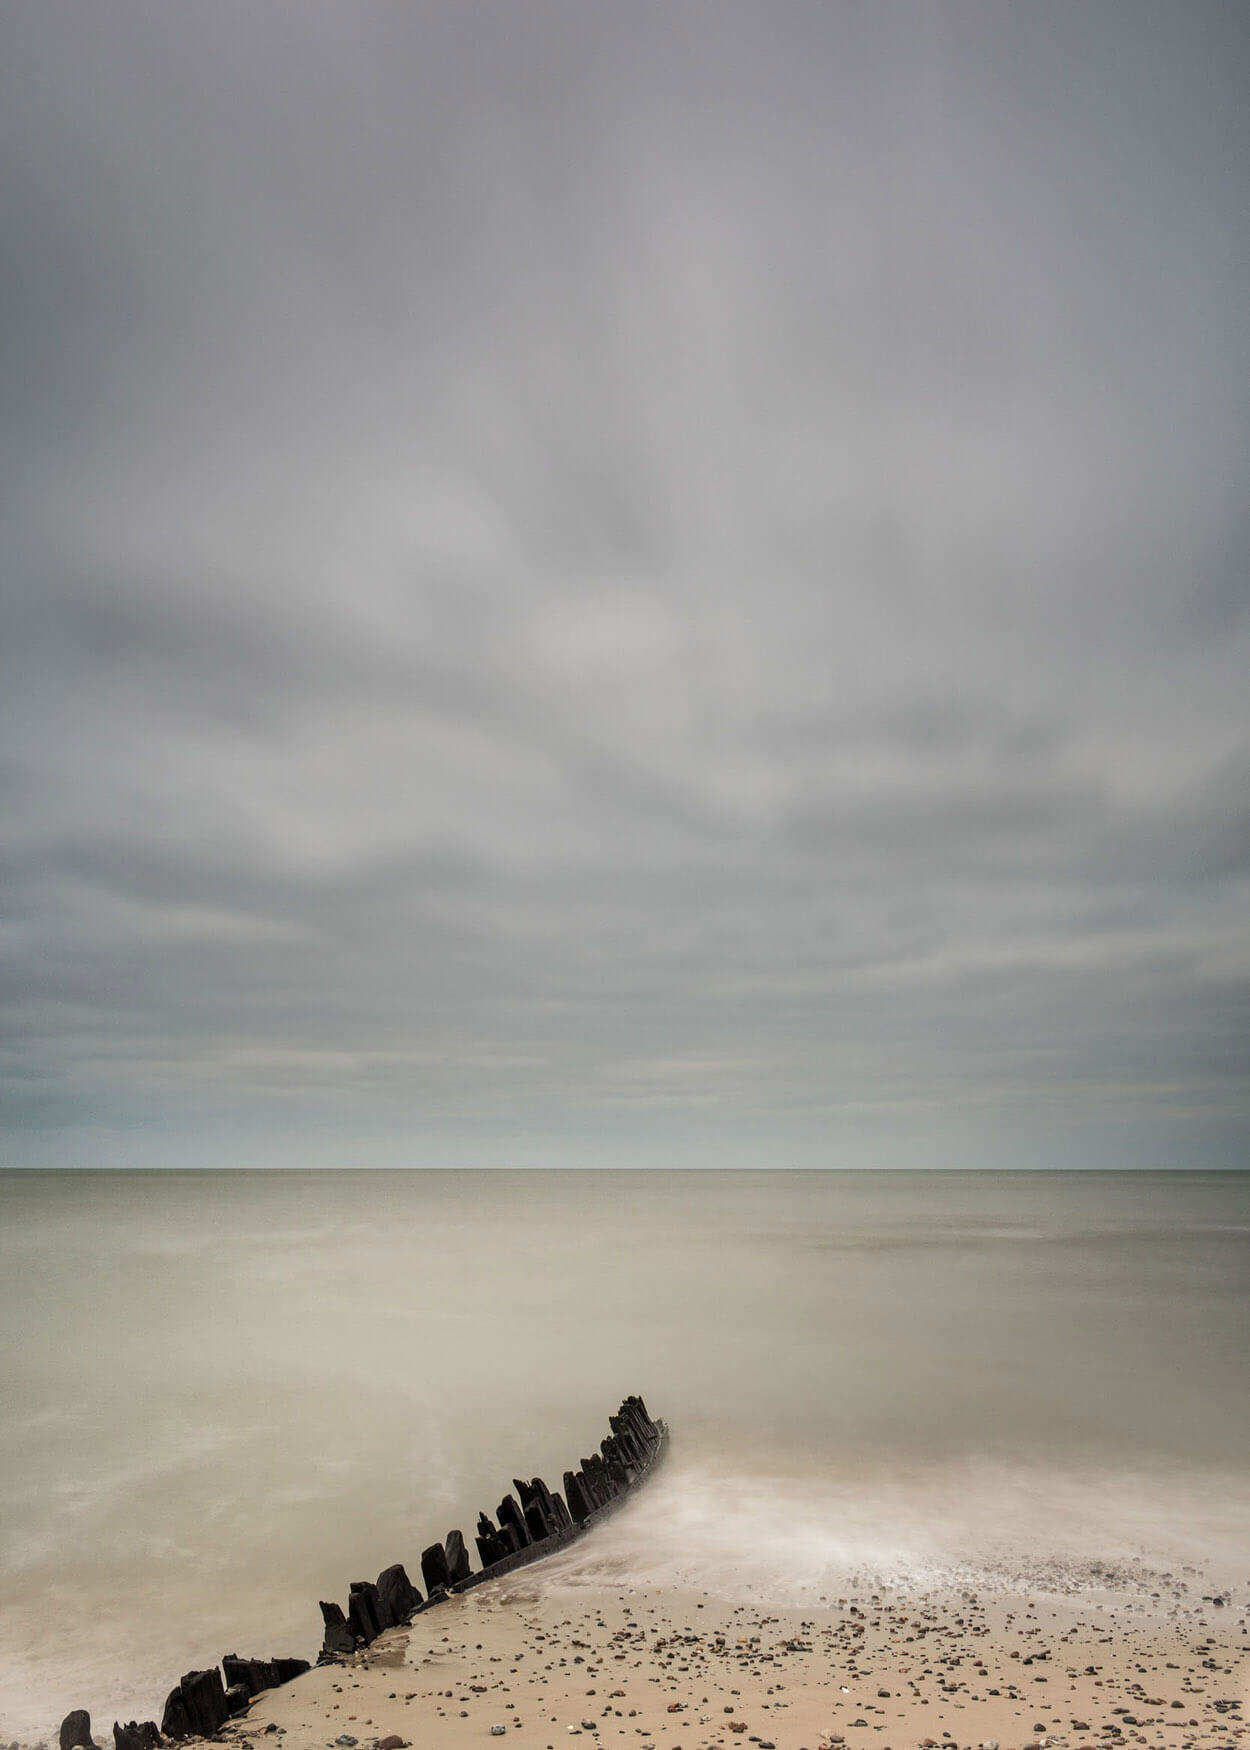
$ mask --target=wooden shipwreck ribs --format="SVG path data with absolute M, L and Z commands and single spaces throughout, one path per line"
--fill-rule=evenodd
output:
M 479 1516 L 475 1540 L 482 1567 L 472 1573 L 462 1532 L 455 1530 L 422 1552 L 420 1563 L 427 1594 L 424 1600 L 400 1564 L 387 1569 L 373 1582 L 352 1582 L 346 1614 L 338 1603 L 320 1603 L 326 1631 L 319 1663 L 370 1643 L 382 1631 L 449 1596 L 548 1556 L 572 1543 L 608 1513 L 646 1477 L 666 1448 L 668 1432 L 663 1420 L 652 1420 L 641 1397 L 629 1396 L 609 1420 L 611 1432 L 601 1443 L 600 1452 L 581 1460 L 579 1470 L 563 1473 L 564 1495 L 550 1490 L 542 1478 L 514 1479 L 515 1494 L 506 1494 L 496 1510 L 497 1525 L 485 1512 Z
M 594 1454 L 563 1475 L 564 1493 L 552 1492 L 542 1478 L 514 1479 L 515 1494 L 505 1494 L 493 1520 L 483 1512 L 478 1519 L 475 1541 L 482 1567 L 472 1572 L 463 1534 L 455 1529 L 423 1551 L 420 1560 L 426 1596 L 412 1583 L 402 1563 L 383 1570 L 376 1582 L 358 1581 L 350 1584 L 346 1614 L 338 1603 L 320 1602 L 325 1634 L 318 1664 L 352 1653 L 388 1629 L 458 1593 L 539 1560 L 568 1546 L 610 1513 L 647 1477 L 667 1449 L 668 1429 L 663 1420 L 651 1418 L 641 1397 L 630 1395 L 609 1420 L 611 1431 Z M 114 1724 L 115 1750 L 158 1750 L 160 1740 L 213 1736 L 230 1716 L 243 1712 L 255 1694 L 292 1680 L 310 1669 L 307 1659 L 253 1660 L 229 1654 L 218 1668 L 187 1673 L 168 1697 L 159 1731 L 154 1721 Z M 94 1749 L 88 1712 L 76 1709 L 61 1722 L 59 1750 Z

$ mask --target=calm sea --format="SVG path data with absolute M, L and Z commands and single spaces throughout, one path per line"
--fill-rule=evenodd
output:
M 1204 1584 L 1250 1576 L 1250 1175 L 225 1172 L 219 1174 L 0 1174 L 0 1740 L 50 1738 L 71 1706 L 89 1707 L 100 1737 L 115 1717 L 153 1717 L 180 1673 L 226 1653 L 316 1655 L 320 1597 L 345 1600 L 348 1583 L 403 1559 L 416 1576 L 421 1547 L 495 1505 L 514 1474 L 558 1477 L 596 1443 L 622 1394 L 639 1390 L 675 1433 L 666 1469 L 582 1558 L 612 1577 L 670 1580 L 775 1604 L 819 1598 L 854 1574 L 901 1586 L 1087 1583 L 1136 1561 Z

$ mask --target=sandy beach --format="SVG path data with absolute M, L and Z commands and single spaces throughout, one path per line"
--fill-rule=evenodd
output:
M 1143 1574 L 1133 1597 L 1118 1582 L 1115 1594 L 984 1596 L 968 1591 L 918 1597 L 882 1591 L 830 1600 L 818 1610 L 775 1614 L 675 1591 L 546 1590 L 530 1576 L 488 1583 L 389 1632 L 368 1649 L 255 1699 L 248 1714 L 224 1729 L 229 1740 L 282 1736 L 290 1750 L 481 1745 L 500 1735 L 523 1750 L 554 1750 L 571 1736 L 651 1750 L 727 1750 L 738 1744 L 769 1750 L 999 1746 L 1163 1745 L 1206 1749 L 1245 1742 L 1247 1697 L 1246 1594 L 1234 1592 L 1224 1604 L 1201 1598 L 1201 1580 Z

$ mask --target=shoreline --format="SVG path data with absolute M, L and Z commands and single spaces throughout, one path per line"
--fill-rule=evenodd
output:
M 564 1737 L 588 1737 L 619 1750 L 858 1750 L 1024 1750 L 1045 1745 L 1073 1750 L 1173 1746 L 1180 1750 L 1250 1750 L 1250 1578 L 1238 1582 L 1228 1562 L 1165 1568 L 1144 1559 L 1023 1558 L 1004 1568 L 951 1573 L 934 1585 L 846 1570 L 820 1599 L 786 1604 L 754 1592 L 746 1572 L 731 1598 L 678 1575 L 670 1584 L 629 1572 L 632 1544 L 657 1545 L 657 1527 L 632 1489 L 620 1536 L 554 1544 L 543 1561 L 507 1562 L 422 1604 L 409 1618 L 269 1689 L 262 1686 L 214 1730 L 190 1731 L 178 1743 L 245 1746 L 258 1736 L 291 1739 L 285 1750 L 368 1750 L 466 1746 L 498 1734 L 529 1750 L 554 1750 Z M 56 1731 L 3 1744 L 0 1750 L 55 1750 Z M 107 1716 L 101 1711 L 94 1740 L 108 1744 Z M 148 1743 L 122 1742 L 119 1750 L 152 1750 Z
M 1169 1571 L 1138 1561 L 1119 1564 L 1051 1563 L 1036 1584 L 989 1575 L 920 1589 L 848 1574 L 826 1600 L 787 1607 L 670 1585 L 629 1582 L 616 1572 L 611 1547 L 589 1566 L 571 1554 L 485 1579 L 358 1647 L 257 1696 L 215 1732 L 182 1740 L 243 1748 L 257 1737 L 290 1740 L 283 1750 L 364 1750 L 468 1746 L 498 1734 L 529 1750 L 554 1750 L 567 1737 L 590 1737 L 611 1750 L 768 1750 L 987 1750 L 1046 1745 L 1081 1750 L 1158 1745 L 1184 1750 L 1250 1750 L 1250 1581 L 1219 1591 L 1206 1567 Z M 18 1741 L 17 1750 L 54 1750 L 55 1730 Z M 94 1739 L 107 1744 L 107 1720 L 100 1718 Z
M 381 1637 L 372 1646 L 258 1698 L 221 1736 L 241 1744 L 257 1737 L 282 1737 L 285 1750 L 469 1746 L 500 1736 L 521 1750 L 553 1750 L 571 1736 L 629 1750 L 730 1750 L 735 1743 L 763 1750 L 913 1750 L 917 1746 L 1027 1746 L 1165 1745 L 1207 1750 L 1245 1745 L 1248 1733 L 1246 1592 L 1221 1609 L 1186 1598 L 989 1594 L 961 1591 L 915 1595 L 867 1591 L 812 1609 L 767 1612 L 677 1590 L 546 1586 L 497 1579 Z

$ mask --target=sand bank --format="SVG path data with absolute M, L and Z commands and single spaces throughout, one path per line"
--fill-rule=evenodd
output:
M 822 1749 L 900 1750 L 921 1746 L 1192 1746 L 1199 1750 L 1248 1741 L 1246 1596 L 1236 1592 L 1223 1607 L 1201 1601 L 1184 1585 L 1141 1590 L 1139 1597 L 982 1595 L 971 1590 L 919 1597 L 879 1590 L 780 1615 L 674 1591 L 547 1589 L 520 1576 L 488 1583 L 385 1635 L 371 1647 L 259 1698 L 223 1737 L 281 1739 L 285 1750 L 369 1749 L 390 1739 L 414 1746 L 481 1746 L 502 1737 L 517 1750 L 556 1750 L 572 1738 L 591 1739 L 609 1750 Z

